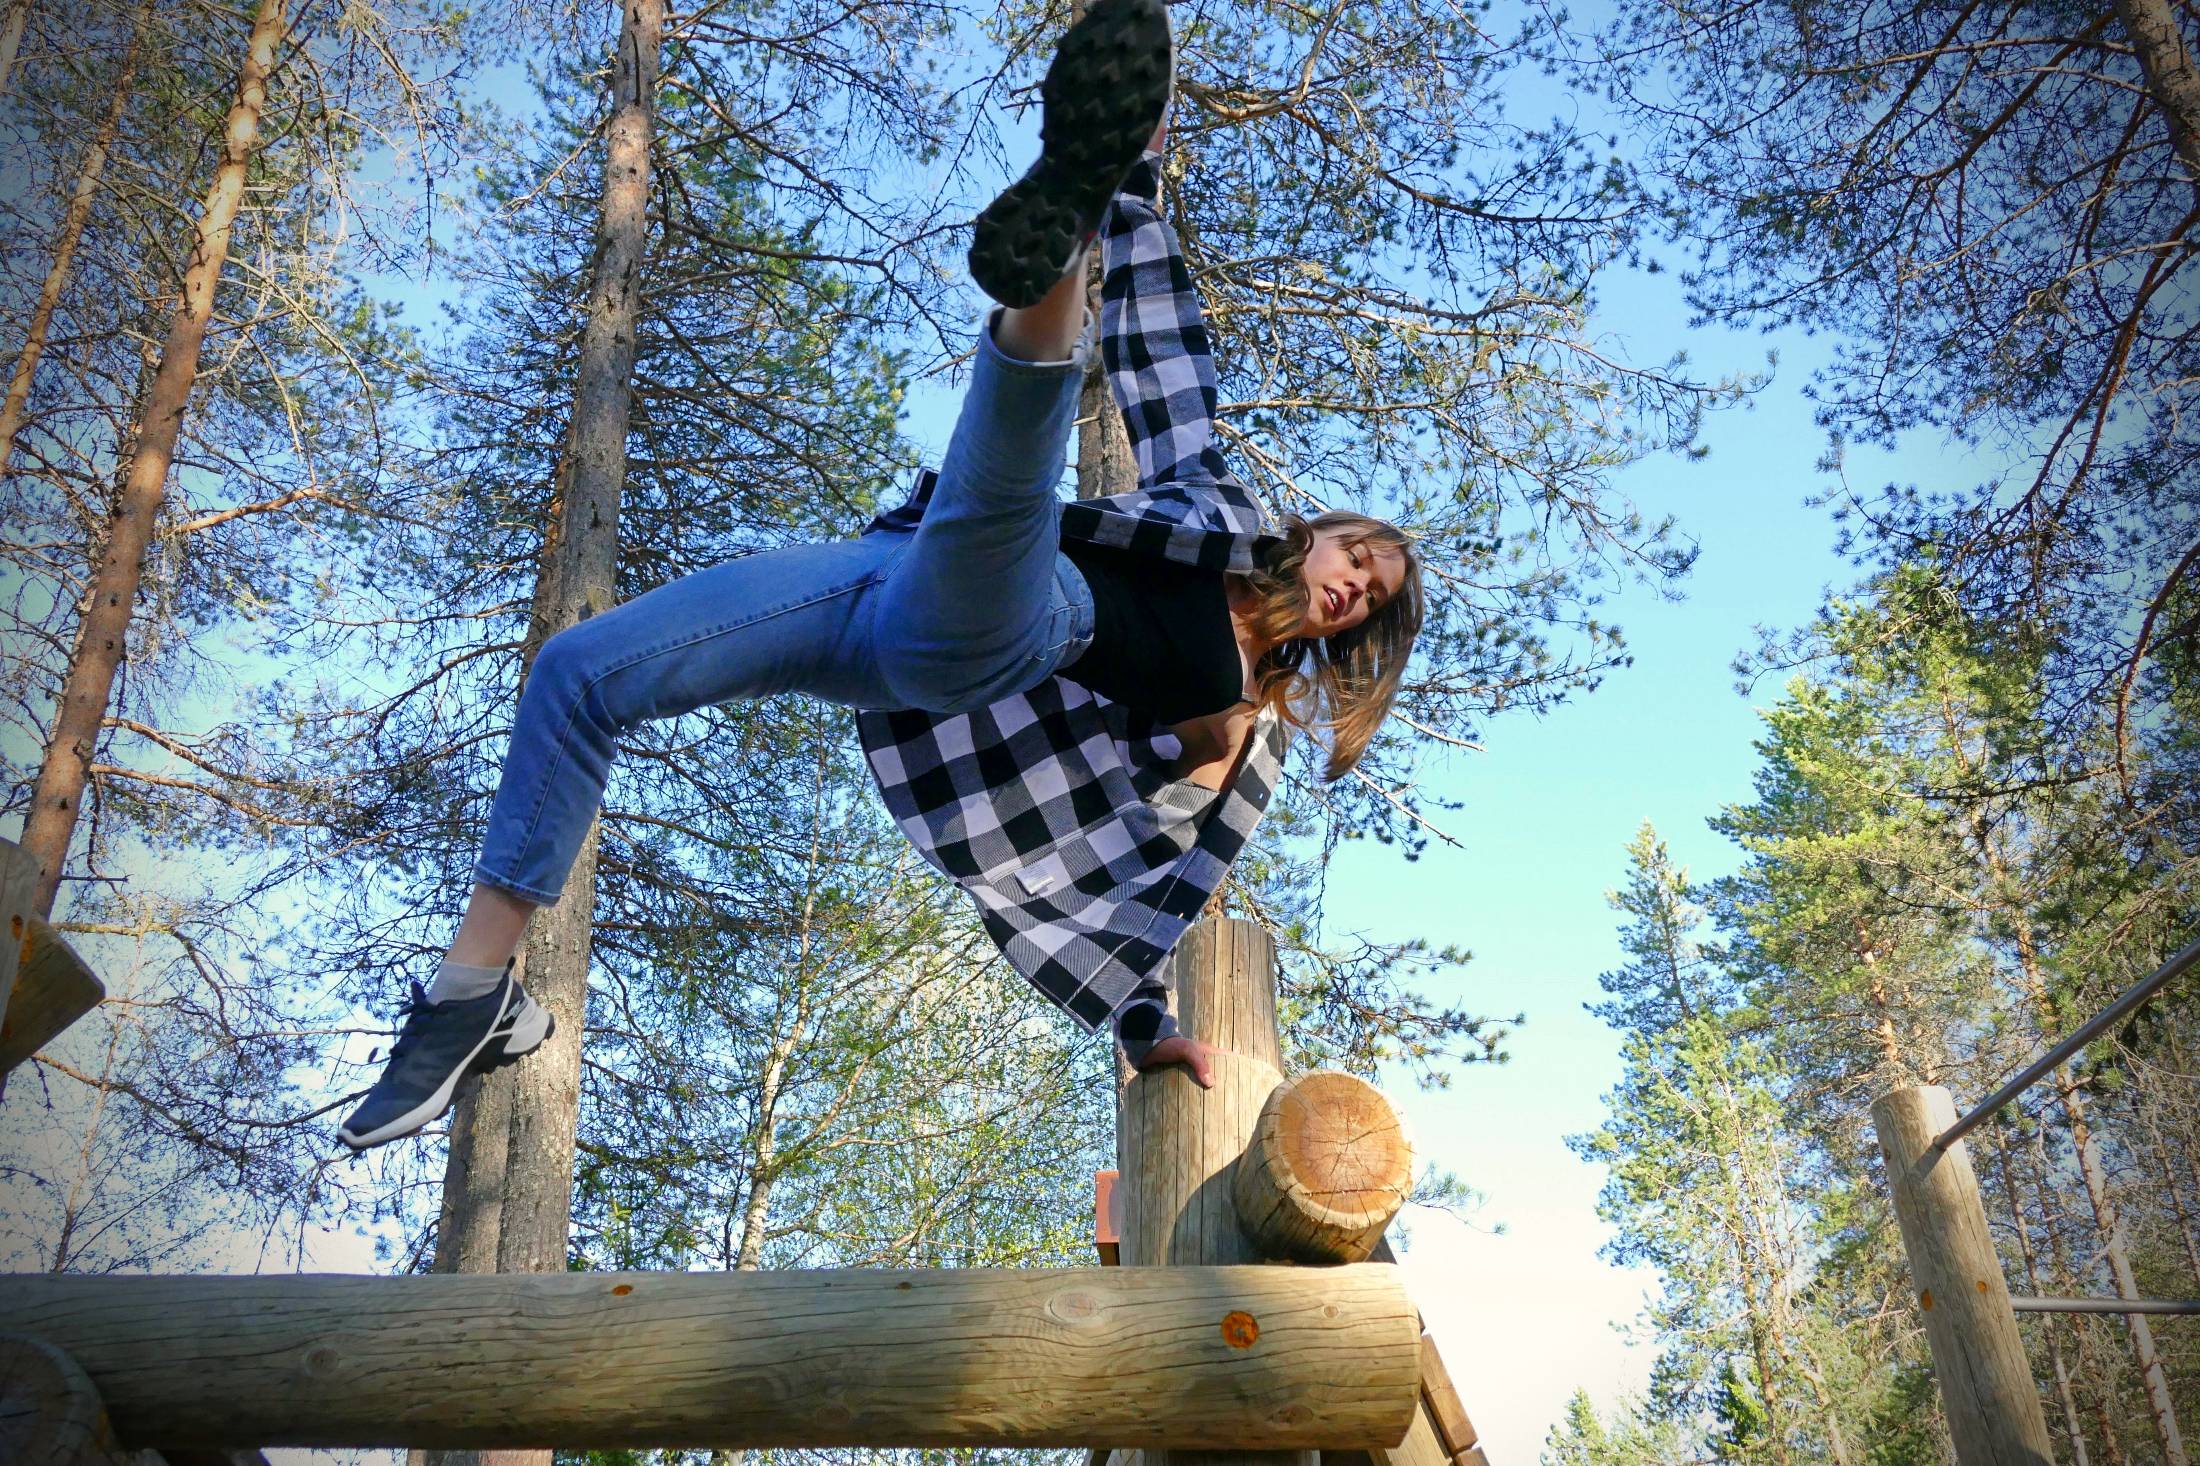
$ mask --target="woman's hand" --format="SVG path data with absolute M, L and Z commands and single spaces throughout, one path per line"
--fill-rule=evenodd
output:
M 1171 769 L 1172 777 L 1218 791 L 1225 787 L 1244 747 L 1258 710 L 1246 702 L 1206 718 L 1168 725 L 1166 731 L 1178 739 L 1180 752 Z
M 1150 1072 L 1170 1064 L 1181 1063 L 1188 1067 L 1196 1083 L 1203 1089 L 1212 1088 L 1211 1056 L 1221 1051 L 1204 1042 L 1179 1034 L 1163 1040 L 1152 1047 L 1141 1064 L 1136 1066 L 1140 1073 Z

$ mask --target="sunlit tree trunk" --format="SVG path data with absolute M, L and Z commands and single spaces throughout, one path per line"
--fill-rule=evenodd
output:
M 2050 1316 L 2044 1320 L 2043 1332 L 2074 1466 L 2090 1466 L 2089 1453 L 2070 1380 L 2069 1370 L 2062 1349 L 2059 1330 L 2060 1320 Z M 2008 1149 L 1997 1130 L 1993 1138 L 1995 1157 L 2005 1199 L 2012 1217 L 2030 1291 L 2036 1296 L 2052 1291 L 2043 1285 L 2028 1219 L 2017 1190 Z
M 1984 870 L 1987 903 L 2007 921 L 2023 993 L 2041 1038 L 2052 1039 L 2061 1020 L 2049 989 L 2030 906 L 2030 898 L 2005 855 L 1995 827 L 1975 808 L 1968 818 L 1968 830 Z M 2070 1134 L 2085 1193 L 2118 1296 L 2125 1299 L 2141 1298 L 2122 1225 L 2092 1132 L 2086 1104 L 2074 1069 L 2066 1062 L 2051 1076 Z M 2168 1466 L 2190 1466 L 2166 1375 L 2147 1317 L 2137 1314 L 2127 1317 L 2127 1338 L 2145 1390 L 2158 1444 Z M 1954 705 L 1944 698 L 1941 709 L 1950 751 L 1966 776 L 1974 770 Z
M 2069 1128 L 2086 1195 L 2119 1298 L 2141 1298 L 2126 1239 L 2092 1130 L 2088 1110 L 2074 1070 L 2067 1064 L 2057 1068 L 2051 1077 Z M 2041 965 L 2034 928 L 1992 838 L 1981 821 L 1973 825 L 1997 887 L 2011 896 L 2007 903 L 2022 981 L 2044 1035 L 2056 1017 Z M 2158 1443 L 2168 1466 L 2188 1466 L 2178 1419 L 2161 1359 L 2146 1315 L 2129 1315 L 2126 1327 L 2135 1364 L 2143 1382 Z
M 32 0 L 5 0 L 5 15 L 0 20 L 0 97 L 5 97 L 11 80 L 21 40 L 26 28 Z
M 795 954 L 794 986 L 758 1076 L 755 1122 L 752 1133 L 748 1192 L 743 1205 L 734 1265 L 736 1271 L 760 1270 L 772 1192 L 777 1177 L 779 1105 L 793 1057 L 809 1033 L 818 891 L 826 815 L 824 746 L 821 742 L 812 809 L 812 843 L 805 873 L 807 883 Z
M 183 278 L 182 297 L 165 342 L 151 392 L 138 423 L 129 471 L 107 528 L 103 557 L 93 579 L 20 842 L 41 864 L 34 905 L 40 915 L 50 914 L 77 819 L 95 748 L 121 663 L 147 551 L 166 489 L 166 484 L 252 155 L 256 148 L 267 83 L 285 27 L 284 0 L 262 0 L 248 39 L 235 102 L 227 117 L 220 164 L 202 204 L 196 241 Z
M 2126 1461 L 2108 1404 L 2115 1394 L 2113 1373 L 2091 1348 L 2091 1319 L 2081 1315 L 2072 1320 L 2073 1333 L 2077 1340 L 2080 1370 L 2089 1383 L 2089 1401 L 2110 1466 L 2123 1466 Z M 2056 1191 L 2051 1181 L 2044 1140 L 2037 1130 L 2033 1138 L 2035 1174 L 2044 1232 L 2048 1240 L 2057 1275 L 2066 1280 L 2069 1293 L 2084 1293 L 2083 1281 L 2072 1268 L 2064 1245 L 2058 1215 L 2051 1200 Z
M 544 640 L 613 604 L 620 499 L 625 478 L 642 261 L 646 248 L 655 98 L 664 28 L 664 0 L 624 0 L 614 60 L 602 200 L 556 516 L 546 537 L 523 662 L 529 666 Z M 530 991 L 556 1018 L 556 1034 L 529 1060 L 481 1081 L 455 1116 L 437 1261 L 439 1270 L 562 1271 L 567 1264 L 599 823 L 593 822 L 558 901 L 531 922 L 522 968 Z M 549 1452 L 480 1452 L 484 1464 L 548 1466 Z
M 2200 73 L 2195 72 L 2189 45 L 2179 27 L 2176 9 L 2168 0 L 2115 0 L 2113 8 L 2127 33 L 2146 79 L 2148 94 L 2166 121 L 2175 149 L 2196 180 L 2200 180 Z
M 6 471 L 28 399 L 33 377 L 45 346 L 53 314 L 69 278 L 75 253 L 93 204 L 109 152 L 120 129 L 134 81 L 145 31 L 151 17 L 151 5 L 141 5 L 134 18 L 130 41 L 112 85 L 113 93 L 106 117 L 82 161 L 54 249 L 52 261 L 30 319 L 26 337 L 0 407 L 0 474 Z
M 1136 463 L 1119 407 L 1102 361 L 1096 333 L 1101 307 L 1097 243 L 1091 263 L 1093 282 L 1087 297 L 1087 308 L 1096 334 L 1080 388 L 1077 423 L 1076 497 L 1081 501 L 1113 496 L 1138 488 Z M 1113 1051 L 1118 1099 L 1133 1074 L 1119 1047 Z M 1202 915 L 1219 916 L 1223 892 L 1220 887 Z M 1082 16 L 1090 0 L 1072 0 L 1071 21 Z
M 2168 1127 L 2176 1122 L 2168 1110 L 2162 1090 L 2166 1083 L 2176 1083 L 2154 1066 L 2128 1054 L 2124 1058 L 2132 1078 L 2126 1090 L 2126 1111 L 2135 1130 L 2147 1137 L 2143 1157 L 2152 1170 L 2158 1193 L 2168 1204 L 2194 1289 L 2200 1292 L 2200 1232 L 2196 1232 L 2194 1206 L 2187 1201 L 2191 1167 L 2180 1165 L 2177 1142 Z
M 1772 1294 L 1782 1286 L 1777 1248 L 1771 1242 L 1776 1222 L 1750 1159 L 1749 1138 L 1739 1120 L 1740 1104 L 1723 1078 L 1718 1081 L 1719 1118 L 1730 1122 L 1720 1142 L 1733 1167 L 1740 1215 L 1734 1217 L 1727 1232 L 1743 1302 L 1774 1459 L 1783 1466 L 1790 1460 L 1781 1373 L 1776 1371 L 1770 1354 L 1779 1352 L 1783 1362 L 1789 1362 L 1780 1336 L 1779 1320 L 1774 1316 Z

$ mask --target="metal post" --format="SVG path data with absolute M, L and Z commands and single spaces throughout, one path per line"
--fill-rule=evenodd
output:
M 2200 1315 L 2200 1300 L 2126 1299 L 2110 1297 L 2094 1297 L 2016 1296 L 2011 1299 L 2015 1312 L 2051 1313 L 2056 1312 L 2120 1315 L 2150 1314 L 2173 1315 Z
M 1877 1100 L 1872 1111 L 1953 1442 L 1962 1466 L 2054 1466 L 2050 1437 L 1967 1150 L 1959 1143 L 1942 1150 L 1935 1141 L 1956 1119 L 1952 1099 L 1943 1087 L 1925 1086 L 1896 1091 Z

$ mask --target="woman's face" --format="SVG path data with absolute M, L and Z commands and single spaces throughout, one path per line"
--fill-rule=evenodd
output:
M 1357 626 L 1399 593 L 1408 567 L 1400 547 L 1356 540 L 1354 531 L 1339 527 L 1315 530 L 1314 542 L 1300 571 L 1308 592 L 1308 609 L 1297 636 L 1327 638 Z

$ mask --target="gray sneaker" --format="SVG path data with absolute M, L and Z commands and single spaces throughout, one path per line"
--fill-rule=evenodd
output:
M 488 1070 L 516 1060 L 540 1046 L 555 1030 L 552 1016 L 525 993 L 508 966 L 496 989 L 481 997 L 430 1004 L 418 982 L 413 984 L 404 1022 L 381 1075 L 339 1131 L 339 1140 L 357 1152 L 422 1130 L 450 1107 L 459 1080 L 470 1070 Z

